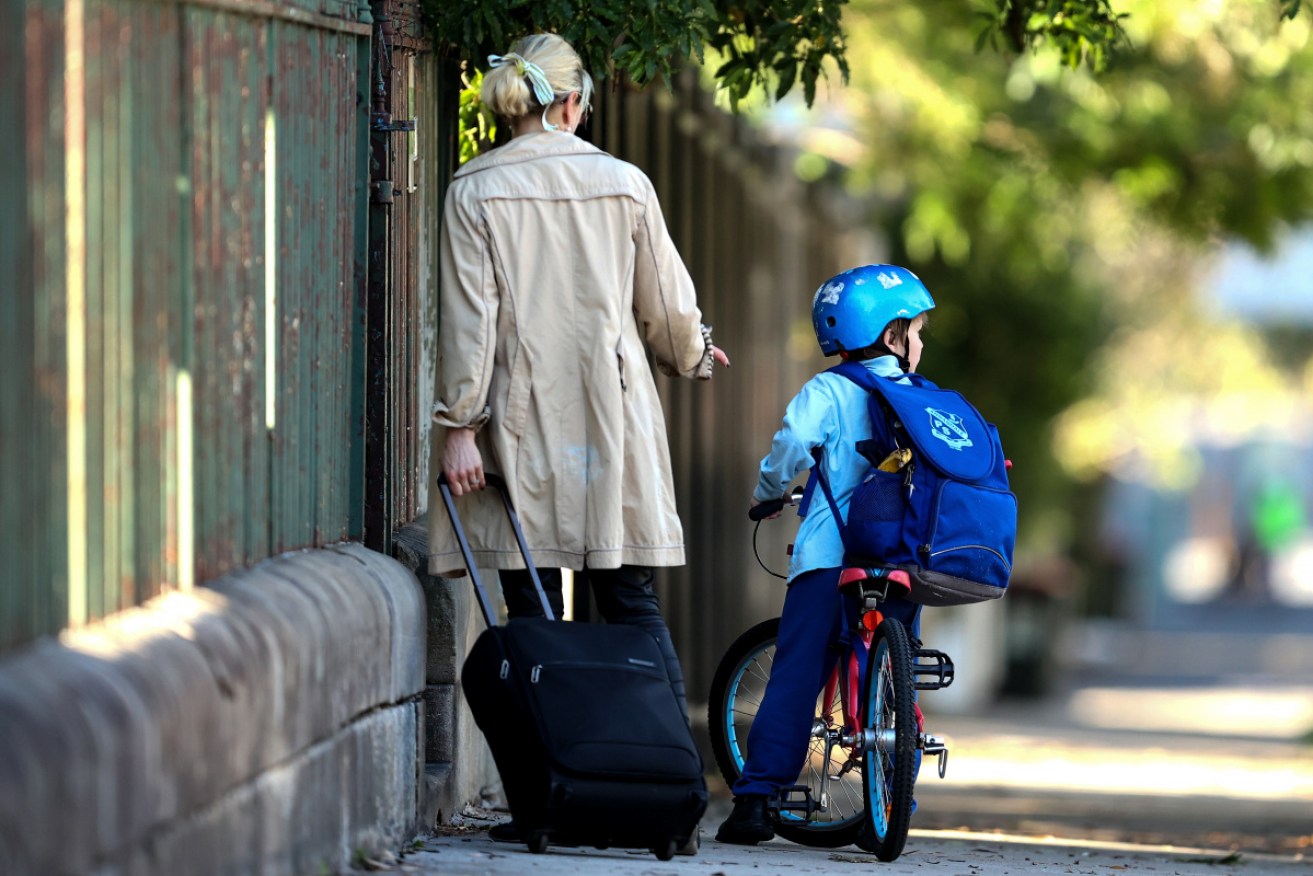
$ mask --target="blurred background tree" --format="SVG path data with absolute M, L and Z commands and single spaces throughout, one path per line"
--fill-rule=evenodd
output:
M 1257 330 L 1205 318 L 1196 295 L 1224 241 L 1237 240 L 1265 252 L 1313 212 L 1313 66 L 1307 14 L 1281 23 L 1299 5 L 1253 1 L 1131 0 L 1118 4 L 1126 32 L 1106 70 L 1076 65 L 1061 44 L 1028 44 L 1024 53 L 978 52 L 978 16 L 960 1 L 853 0 L 845 16 L 851 77 L 848 87 L 825 89 L 815 110 L 758 104 L 754 110 L 801 142 L 800 174 L 840 176 L 870 207 L 870 218 L 890 240 L 890 260 L 914 266 L 940 301 L 931 321 L 925 369 L 939 381 L 962 388 L 1002 429 L 1022 507 L 1025 546 L 1032 554 L 1065 550 L 1092 526 L 1091 483 L 1128 461 L 1133 450 L 1146 451 L 1164 484 L 1190 477 L 1181 408 L 1162 404 L 1169 398 L 1244 394 L 1252 401 L 1235 414 L 1248 417 L 1279 393 L 1299 392 L 1309 349 L 1285 336 L 1279 363 Z

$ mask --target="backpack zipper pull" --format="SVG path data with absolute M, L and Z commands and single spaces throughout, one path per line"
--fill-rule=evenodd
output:
M 534 666 L 531 671 L 530 680 L 532 684 L 536 684 L 539 682 L 542 666 L 541 664 Z

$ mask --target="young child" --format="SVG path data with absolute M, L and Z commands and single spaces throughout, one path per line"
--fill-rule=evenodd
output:
M 716 836 L 722 843 L 755 844 L 775 836 L 767 805 L 781 787 L 796 783 L 806 757 L 817 698 L 833 666 L 834 654 L 830 646 L 842 631 L 842 612 L 850 609 L 836 587 L 845 561 L 840 529 L 828 502 L 816 491 L 797 534 L 770 679 L 761 705 L 751 727 L 742 775 L 733 788 L 735 806 Z M 813 325 L 824 355 L 859 361 L 875 375 L 889 377 L 916 370 L 922 351 L 921 331 L 934 302 L 920 279 L 904 268 L 880 264 L 854 268 L 830 279 L 817 290 L 812 305 Z M 853 492 L 870 463 L 857 452 L 856 444 L 873 436 L 867 392 L 841 374 L 821 373 L 809 380 L 789 404 L 769 454 L 762 460 L 752 505 L 781 497 L 795 476 L 813 465 L 812 451 L 819 447 L 836 503 L 845 516 Z M 900 619 L 913 637 L 919 636 L 919 604 L 893 598 L 882 605 L 884 615 Z

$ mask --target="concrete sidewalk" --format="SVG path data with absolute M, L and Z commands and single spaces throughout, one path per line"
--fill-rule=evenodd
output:
M 453 828 L 431 838 L 388 869 L 423 876 L 483 876 L 489 874 L 540 876 L 586 876 L 590 874 L 632 874 L 642 876 L 749 873 L 827 876 L 873 868 L 888 874 L 937 872 L 959 876 L 1005 876 L 1009 874 L 1057 873 L 1078 876 L 1108 876 L 1119 873 L 1154 873 L 1181 876 L 1287 876 L 1310 872 L 1310 862 L 1291 856 L 1245 855 L 1215 851 L 1083 841 L 1041 840 L 998 834 L 974 834 L 962 832 L 913 831 L 904 854 L 892 864 L 882 864 L 873 856 L 851 847 L 834 850 L 802 847 L 780 839 L 755 847 L 734 846 L 705 839 L 698 855 L 661 862 L 651 854 L 639 851 L 551 848 L 543 855 L 530 854 L 523 846 L 493 843 L 482 828 Z
M 553 848 L 534 856 L 521 846 L 490 842 L 485 829 L 508 814 L 472 808 L 391 866 L 394 870 L 427 876 L 633 874 L 833 873 L 864 866 L 890 873 L 941 872 L 955 876 L 1050 873 L 1107 876 L 1124 872 L 1203 876 L 1277 876 L 1313 872 L 1313 751 L 1306 734 L 1304 685 L 1274 685 L 1251 677 L 1240 682 L 1180 688 L 1152 688 L 1130 683 L 1079 685 L 1045 701 L 996 703 L 985 716 L 927 714 L 928 729 L 946 736 L 953 750 L 945 781 L 924 767 L 917 784 L 918 809 L 903 857 L 889 865 L 851 846 L 835 850 L 806 848 L 780 839 L 756 848 L 729 846 L 710 839 L 730 809 L 727 789 L 717 775 L 708 776 L 713 801 L 702 821 L 703 847 L 699 855 L 663 862 L 641 851 Z M 1274 732 L 1273 715 L 1293 715 L 1281 732 Z

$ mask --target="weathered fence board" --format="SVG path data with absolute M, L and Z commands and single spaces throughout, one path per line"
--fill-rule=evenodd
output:
M 354 429 L 363 379 L 357 327 L 363 278 L 358 265 L 366 189 L 358 182 L 371 25 L 359 0 L 187 0 L 4 0 L 7 21 L 19 21 L 0 37 L 5 88 L 0 104 L 5 153 L 22 156 L 3 170 L 13 193 L 0 214 L 0 270 L 18 282 L 3 298 L 4 347 L 15 367 L 0 380 L 7 416 L 3 427 L 6 533 L 25 546 L 0 592 L 0 650 L 120 609 L 171 588 L 190 586 L 287 549 L 340 540 L 360 530 L 362 492 L 351 485 Z

